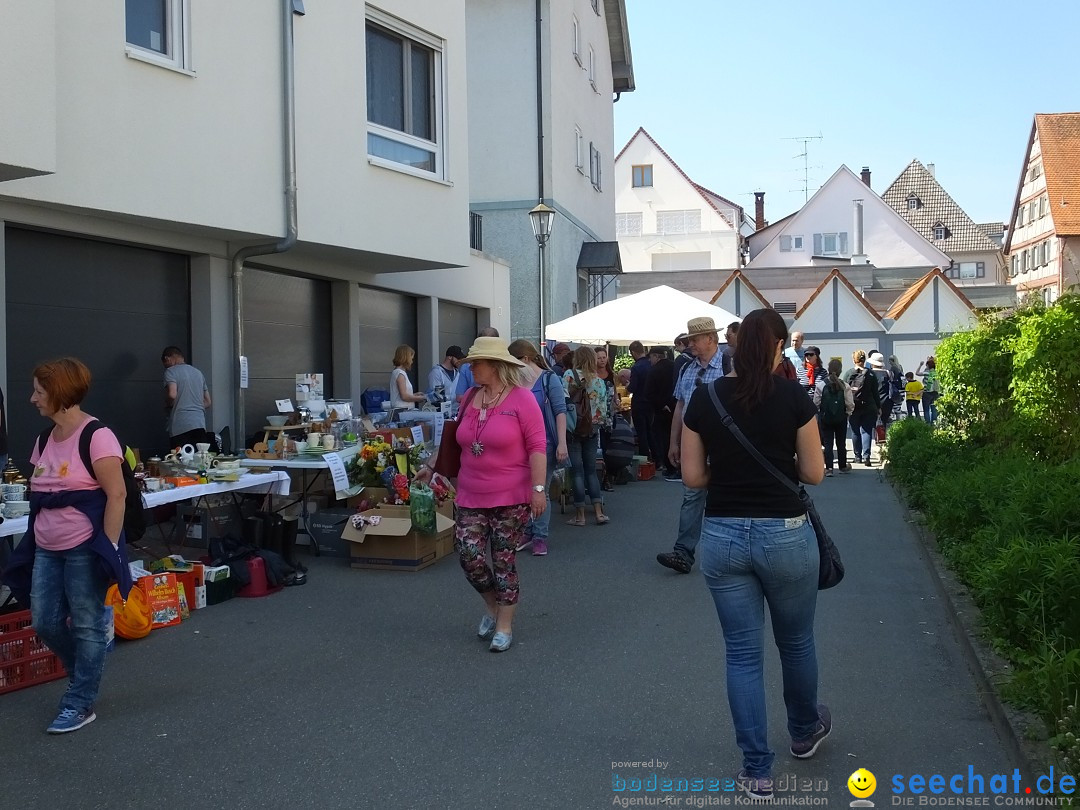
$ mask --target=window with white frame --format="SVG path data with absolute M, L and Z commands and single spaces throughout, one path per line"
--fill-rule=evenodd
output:
M 701 209 L 688 209 L 686 210 L 669 210 L 657 212 L 657 234 L 684 234 L 699 233 L 701 229 Z
M 1018 210 L 1016 220 L 1016 228 L 1022 227 L 1026 221 L 1026 213 L 1027 205 L 1021 205 Z
M 1037 217 L 1037 202 L 1033 200 L 1028 207 L 1028 223 L 1031 223 L 1035 221 Z
M 653 187 L 653 166 L 651 165 L 636 165 L 632 166 L 632 188 Z
M 584 144 L 583 133 L 579 127 L 575 127 L 575 166 L 580 173 L 585 174 L 584 161 Z
M 948 229 L 944 224 L 939 222 L 934 226 L 933 233 L 933 240 L 945 240 L 949 235 Z
M 1021 268 L 1020 266 L 1021 273 L 1027 273 L 1031 269 L 1029 263 L 1029 253 L 1026 249 L 1021 252 Z
M 599 17 L 600 13 L 601 15 L 600 0 L 591 0 L 591 4 L 594 11 Z
M 572 17 L 572 52 L 575 59 L 580 66 L 582 62 L 580 44 L 580 25 L 576 15 Z
M 1038 214 L 1039 218 L 1046 216 L 1049 210 L 1048 197 L 1044 195 L 1039 198 L 1038 205 Z
M 616 213 L 616 233 L 617 237 L 625 237 L 640 236 L 642 232 L 642 228 L 643 216 L 641 212 L 629 212 L 625 213 Z
M 907 196 L 907 210 L 916 210 L 922 206 L 920 198 L 916 194 L 912 193 Z
M 599 150 L 597 150 L 592 142 L 590 142 L 590 179 L 593 186 L 597 191 L 602 190 L 601 165 L 601 156 Z
M 1019 260 L 1017 255 L 1012 255 L 1010 258 L 1010 276 L 1015 278 L 1018 274 L 1019 268 Z
M 962 262 L 953 264 L 946 274 L 948 278 L 955 279 L 973 279 L 985 277 L 985 263 L 981 262 Z
M 1029 179 L 1033 181 L 1042 175 L 1042 168 L 1041 163 L 1036 163 L 1031 166 L 1029 174 Z
M 781 235 L 779 238 L 779 250 L 782 252 L 802 252 L 804 248 L 804 241 L 802 235 Z
M 441 179 L 444 175 L 443 100 L 443 80 L 442 71 L 443 41 L 405 24 L 398 19 L 369 8 L 366 32 L 366 73 L 369 159 L 373 162 Z
M 125 0 L 127 54 L 182 70 L 191 70 L 190 29 L 190 0 Z
M 595 52 L 592 46 L 590 44 L 588 51 L 588 80 L 595 91 L 597 89 L 596 80 L 596 63 Z
M 814 255 L 823 256 L 844 256 L 848 255 L 848 232 L 837 232 L 835 233 L 814 233 Z

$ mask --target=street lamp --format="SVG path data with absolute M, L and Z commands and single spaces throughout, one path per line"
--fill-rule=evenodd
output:
M 543 346 L 545 327 L 545 247 L 550 237 L 554 220 L 555 210 L 541 202 L 529 212 L 530 220 L 534 236 L 539 246 L 539 275 L 538 279 L 539 301 L 539 333 L 538 342 Z

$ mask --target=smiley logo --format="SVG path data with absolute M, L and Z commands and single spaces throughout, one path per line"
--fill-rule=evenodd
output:
M 876 778 L 871 772 L 864 768 L 860 768 L 850 776 L 847 783 L 849 790 L 853 796 L 862 799 L 867 798 L 875 792 L 876 788 Z

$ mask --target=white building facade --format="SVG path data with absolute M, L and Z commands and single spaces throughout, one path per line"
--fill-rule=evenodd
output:
M 463 0 L 384 0 L 377 5 L 325 0 L 296 15 L 292 3 L 247 0 L 211 7 L 188 0 L 168 0 L 147 14 L 148 3 L 72 4 L 40 0 L 11 7 L 0 35 L 4 114 L 0 132 L 0 260 L 9 335 L 33 326 L 34 340 L 0 351 L 9 415 L 15 458 L 41 426 L 25 399 L 34 362 L 59 355 L 80 355 L 96 375 L 87 409 L 118 427 L 131 445 L 162 447 L 160 349 L 177 343 L 206 375 L 213 395 L 212 426 L 253 432 L 276 399 L 291 396 L 294 373 L 323 372 L 331 396 L 356 400 L 364 387 L 388 387 L 392 346 L 406 342 L 418 349 L 417 382 L 450 341 L 466 345 L 481 324 L 510 328 L 507 266 L 468 247 L 469 149 L 466 121 L 466 18 Z M 238 274 L 234 272 L 239 247 L 261 245 Z M 251 387 L 238 389 L 239 354 L 247 357 Z M 295 223 L 295 243 L 276 255 L 271 247 L 289 234 Z
M 510 336 L 537 339 L 540 335 L 541 297 L 545 324 L 562 320 L 587 306 L 589 277 L 578 265 L 583 243 L 614 243 L 613 138 L 613 104 L 618 95 L 635 89 L 624 0 L 467 0 L 470 168 L 470 210 L 481 217 L 484 251 L 506 260 L 511 267 L 512 313 Z M 541 252 L 531 228 L 528 212 L 542 201 L 556 211 L 552 234 L 543 251 L 544 274 L 540 274 Z

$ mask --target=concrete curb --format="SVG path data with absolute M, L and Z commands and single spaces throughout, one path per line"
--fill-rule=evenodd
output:
M 885 478 L 899 500 L 908 522 L 917 537 L 924 552 L 924 561 L 932 574 L 938 595 L 956 620 L 953 626 L 958 643 L 978 687 L 981 699 L 1012 763 L 1029 779 L 1044 773 L 1055 759 L 1048 742 L 1045 724 L 1035 714 L 1012 707 L 1003 701 L 996 684 L 1010 675 L 1011 665 L 987 645 L 980 636 L 981 612 L 971 598 L 966 586 L 958 581 L 937 548 L 936 537 L 926 527 L 922 514 L 910 508 L 898 483 L 886 473 Z

